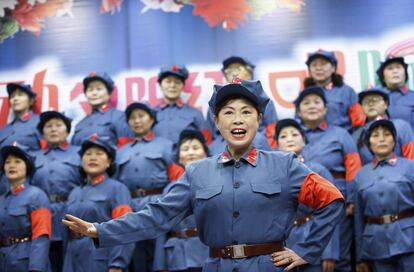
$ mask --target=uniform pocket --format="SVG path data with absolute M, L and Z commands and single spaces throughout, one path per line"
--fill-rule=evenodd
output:
M 211 198 L 220 194 L 221 194 L 223 187 L 223 185 L 218 185 L 220 186 L 213 186 L 200 189 L 196 191 L 195 197 L 196 199 L 207 200 Z
M 251 183 L 251 187 L 253 192 L 258 193 L 265 194 L 263 195 L 270 196 L 275 195 L 281 193 L 281 184 L 278 182 L 275 182 L 271 183 Z
M 24 207 L 14 207 L 9 210 L 9 214 L 13 216 L 18 216 L 27 215 L 27 213 L 28 213 L 26 208 Z

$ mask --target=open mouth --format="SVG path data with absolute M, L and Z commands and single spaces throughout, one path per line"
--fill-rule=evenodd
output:
M 233 137 L 238 138 L 243 138 L 247 132 L 245 129 L 236 128 L 231 130 L 231 135 L 232 133 Z

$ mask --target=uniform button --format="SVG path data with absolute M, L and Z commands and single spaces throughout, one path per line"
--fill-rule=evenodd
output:
M 240 168 L 240 162 L 238 161 L 235 162 L 235 167 L 238 168 Z
M 135 168 L 135 172 L 138 172 L 138 168 Z
M 11 134 L 12 135 L 16 134 L 15 133 L 14 130 Z
M 233 267 L 232 272 L 238 272 L 239 271 L 238 268 L 234 268 Z
M 55 171 L 52 169 L 48 172 L 53 173 Z
M 92 126 L 93 124 L 93 122 L 91 122 L 90 121 L 89 126 Z
M 384 193 L 382 192 L 380 192 L 379 195 L 381 197 L 383 197 Z
M 380 175 L 379 180 L 382 180 L 383 178 L 383 176 L 381 176 Z
M 139 156 L 139 152 L 137 152 L 136 151 L 135 156 Z
M 232 245 L 237 245 L 238 243 L 238 241 L 232 241 Z
M 234 218 L 238 218 L 240 214 L 238 211 L 234 211 L 236 212 L 233 212 L 233 216 Z
M 236 190 L 237 189 L 240 187 L 240 183 L 239 182 L 235 182 L 233 186 Z

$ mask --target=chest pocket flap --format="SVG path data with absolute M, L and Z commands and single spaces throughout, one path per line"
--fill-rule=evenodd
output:
M 224 185 L 220 185 L 218 186 L 212 186 L 203 188 L 196 191 L 196 199 L 204 199 L 206 200 L 218 195 L 222 192 L 223 186 Z
M 251 183 L 251 187 L 253 192 L 260 193 L 267 195 L 271 195 L 276 194 L 281 192 L 281 186 L 280 182 L 274 182 L 272 183 Z
M 9 212 L 10 215 L 17 216 L 26 215 L 27 213 L 27 211 L 25 207 L 14 207 L 10 209 Z

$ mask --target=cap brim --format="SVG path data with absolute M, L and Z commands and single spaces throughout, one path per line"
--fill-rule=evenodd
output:
M 258 102 L 256 96 L 250 92 L 247 88 L 240 84 L 228 84 L 220 89 L 216 95 L 216 99 L 215 108 L 219 105 L 223 103 L 225 101 L 230 97 L 235 97 L 246 98 L 257 106 L 258 106 Z

